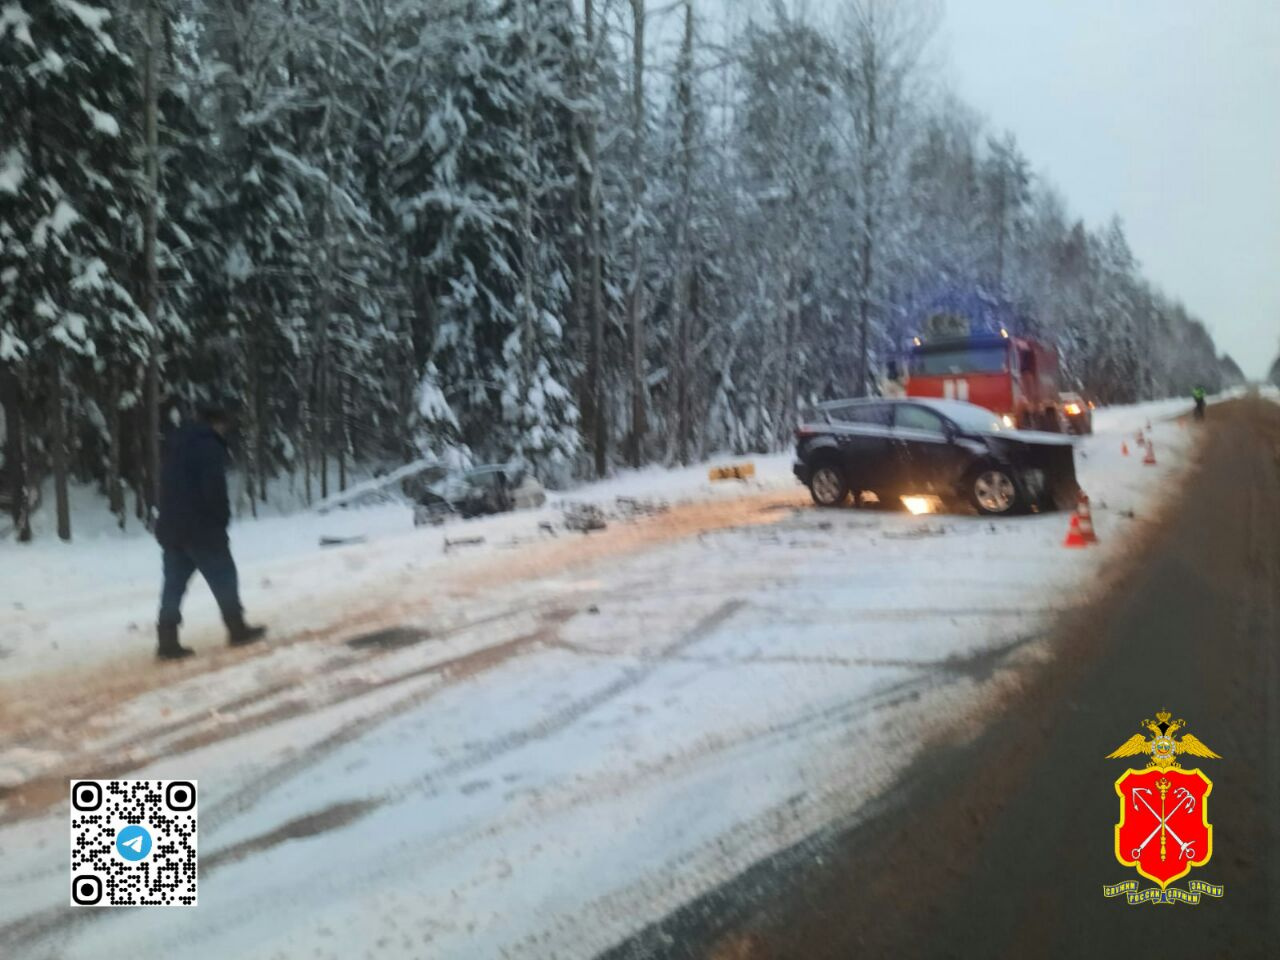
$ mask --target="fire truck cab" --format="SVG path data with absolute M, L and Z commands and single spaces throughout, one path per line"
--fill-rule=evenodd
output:
M 925 341 L 917 337 L 908 352 L 905 374 L 905 393 L 911 397 L 955 399 L 977 404 L 998 414 L 1006 426 L 1024 429 L 1061 432 L 1062 424 L 1059 408 L 1059 368 L 1057 352 L 1032 339 L 1011 335 L 1003 328 L 997 333 L 980 333 Z

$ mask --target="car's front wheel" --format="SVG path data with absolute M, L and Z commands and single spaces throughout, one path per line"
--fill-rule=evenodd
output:
M 820 464 L 814 469 L 809 482 L 809 487 L 813 501 L 820 507 L 835 507 L 844 504 L 848 499 L 850 491 L 848 480 L 841 469 L 833 463 L 828 462 Z
M 988 515 L 1007 515 L 1018 511 L 1022 505 L 1021 493 L 1013 475 L 1005 468 L 994 465 L 984 465 L 975 469 L 969 476 L 967 482 L 967 491 L 970 500 L 980 513 Z

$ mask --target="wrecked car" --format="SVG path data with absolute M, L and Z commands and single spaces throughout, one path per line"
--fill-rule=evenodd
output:
M 1078 495 L 1072 439 L 1061 435 L 1006 428 L 992 411 L 963 401 L 938 399 L 877 398 L 833 401 L 817 405 L 796 430 L 795 476 L 809 488 L 814 503 L 828 508 L 863 499 L 870 492 L 881 504 L 905 498 L 933 497 L 948 509 L 960 509 L 966 504 L 983 514 L 1004 515 L 1054 507 L 1073 507 Z
M 545 491 L 535 478 L 527 474 L 523 466 L 512 463 L 479 466 L 466 470 L 443 472 L 421 479 L 407 491 L 414 500 L 414 526 L 440 523 L 450 517 L 468 518 L 539 507 L 547 501 Z

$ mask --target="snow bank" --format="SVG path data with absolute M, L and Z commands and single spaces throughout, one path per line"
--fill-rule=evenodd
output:
M 410 570 L 420 575 L 453 562 L 444 549 L 446 540 L 485 538 L 484 546 L 468 551 L 468 558 L 488 555 L 514 541 L 538 538 L 543 523 L 560 521 L 559 507 L 568 502 L 611 503 L 624 495 L 678 503 L 736 496 L 747 490 L 791 488 L 790 455 L 756 458 L 757 476 L 752 484 L 709 482 L 706 465 L 668 471 L 657 468 L 635 471 L 567 493 L 553 494 L 546 509 L 450 523 L 438 528 L 414 528 L 411 506 L 402 502 L 319 513 L 305 512 L 234 522 L 231 531 L 232 548 L 240 570 L 243 598 L 250 615 L 274 624 L 276 636 L 324 628 Z M 0 580 L 6 587 L 0 602 L 0 684 L 36 673 L 56 671 L 67 665 L 150 656 L 160 580 L 160 550 L 135 521 L 122 533 L 90 489 L 73 487 L 72 509 L 78 517 L 93 517 L 97 526 L 81 523 L 73 543 L 64 544 L 53 538 L 51 509 L 37 517 L 39 537 L 29 545 L 0 540 Z M 216 609 L 204 583 L 194 578 L 184 608 L 185 634 L 198 645 L 219 641 L 221 629 Z M 322 548 L 321 538 L 363 540 L 351 546 Z

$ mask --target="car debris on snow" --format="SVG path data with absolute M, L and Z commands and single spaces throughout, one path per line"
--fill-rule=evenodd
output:
M 606 529 L 608 525 L 603 512 L 599 507 L 593 504 L 585 504 L 576 503 L 568 505 L 565 509 L 565 526 L 569 530 L 586 534 L 595 531 Z
M 453 549 L 460 547 L 483 545 L 486 541 L 486 537 L 470 537 L 451 540 L 447 538 L 443 542 L 443 552 L 447 554 Z
M 320 547 L 332 547 L 354 545 L 362 544 L 367 542 L 367 537 L 363 535 L 356 535 L 347 537 L 331 536 L 321 536 L 319 542 Z
M 615 501 L 616 507 L 619 515 L 626 519 L 643 518 L 662 514 L 671 510 L 668 501 L 625 496 L 618 496 Z
M 946 526 L 922 526 L 916 528 L 900 531 L 886 531 L 882 534 L 885 539 L 898 540 L 911 540 L 945 536 L 950 532 Z

